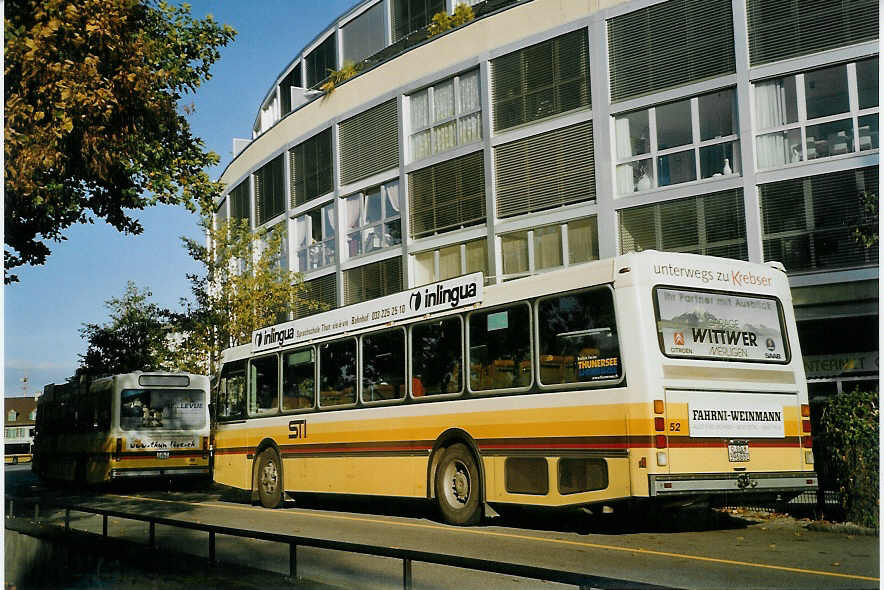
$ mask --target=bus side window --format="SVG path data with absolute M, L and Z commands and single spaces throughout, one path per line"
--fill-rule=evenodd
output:
M 609 288 L 604 287 L 587 291 L 542 299 L 538 304 L 538 341 L 540 364 L 540 382 L 545 385 L 618 380 L 623 376 L 612 294 Z
M 357 372 L 356 367 L 356 340 L 352 338 L 320 345 L 320 381 L 319 394 L 321 407 L 352 404 L 356 403 Z
M 369 334 L 362 337 L 362 357 L 363 361 L 362 384 L 362 391 L 363 401 L 368 402 L 395 399 L 401 399 L 405 397 L 405 342 L 404 331 L 400 328 Z
M 217 418 L 221 421 L 244 418 L 244 408 L 246 387 L 245 370 L 246 361 L 242 360 L 224 364 L 222 369 L 215 398 Z
M 469 351 L 470 385 L 471 391 L 514 389 L 528 387 L 532 383 L 530 316 L 529 306 L 523 303 L 509 307 L 485 312 L 473 312 L 469 318 Z
M 268 356 L 252 359 L 250 363 L 249 382 L 249 415 L 269 415 L 277 413 L 279 405 L 279 366 L 278 355 L 273 354 Z
M 412 396 L 421 396 L 420 391 L 427 396 L 439 394 L 458 393 L 463 390 L 463 352 L 461 318 L 457 316 L 413 326 L 411 330 L 412 378 Z
M 315 361 L 314 350 L 312 347 L 284 354 L 283 359 L 283 378 L 282 407 L 283 411 L 311 408 L 315 405 Z

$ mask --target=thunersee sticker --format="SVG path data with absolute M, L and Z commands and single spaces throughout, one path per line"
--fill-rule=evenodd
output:
M 788 357 L 781 326 L 780 309 L 775 299 L 713 292 L 682 290 L 662 287 L 656 289 L 658 317 L 658 332 L 663 352 L 669 357 L 698 358 L 713 358 L 721 360 L 787 362 Z

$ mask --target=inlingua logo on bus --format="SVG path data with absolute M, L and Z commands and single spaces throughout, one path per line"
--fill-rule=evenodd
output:
M 419 311 L 422 305 L 427 308 L 430 308 L 448 303 L 453 308 L 458 307 L 462 300 L 476 297 L 477 293 L 477 284 L 472 282 L 467 284 L 450 286 L 446 288 L 441 284 L 437 284 L 424 289 L 422 294 L 421 290 L 412 291 L 409 302 L 411 311 Z

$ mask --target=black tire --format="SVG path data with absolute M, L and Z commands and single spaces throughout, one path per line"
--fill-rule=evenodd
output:
M 259 455 L 256 472 L 256 484 L 261 505 L 271 509 L 279 507 L 282 503 L 282 498 L 283 494 L 282 489 L 283 485 L 282 478 L 281 463 L 278 455 L 274 449 L 268 448 Z
M 479 523 L 481 516 L 481 484 L 479 472 L 473 455 L 464 444 L 454 444 L 445 450 L 437 466 L 435 477 L 435 491 L 437 503 L 442 517 L 447 523 L 460 526 L 467 526 Z

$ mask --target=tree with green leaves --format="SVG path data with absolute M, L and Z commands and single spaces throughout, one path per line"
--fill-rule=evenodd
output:
M 122 297 L 106 300 L 106 306 L 110 311 L 110 322 L 102 324 L 85 323 L 80 331 L 88 346 L 86 353 L 80 356 L 81 363 L 76 376 L 85 375 L 92 377 L 150 369 L 170 369 L 168 311 L 149 300 L 152 295 L 149 289 L 139 290 L 134 282 L 129 281 Z
M 183 370 L 212 375 L 218 372 L 222 350 L 229 347 L 249 343 L 253 331 L 285 320 L 288 314 L 298 308 L 318 309 L 320 305 L 307 298 L 300 274 L 290 271 L 281 262 L 284 235 L 277 230 L 252 232 L 247 220 L 230 219 L 213 227 L 209 217 L 201 223 L 208 237 L 207 243 L 184 237 L 182 241 L 190 256 L 203 266 L 204 272 L 187 275 L 191 283 L 192 298 L 182 299 L 183 312 L 174 315 L 174 322 L 180 339 L 174 350 L 176 365 Z
M 5 5 L 5 282 L 18 281 L 9 271 L 19 266 L 43 264 L 50 253 L 48 242 L 64 240 L 63 231 L 74 224 L 104 220 L 120 232 L 138 234 L 144 228 L 129 212 L 160 203 L 183 205 L 194 211 L 207 204 L 221 191 L 218 183 L 211 181 L 204 169 L 220 160 L 192 132 L 185 116 L 191 108 L 179 106 L 179 100 L 210 78 L 210 67 L 220 57 L 219 48 L 227 45 L 236 34 L 232 28 L 216 23 L 211 16 L 201 20 L 192 17 L 188 5 L 174 6 L 156 0 L 8 0 Z

